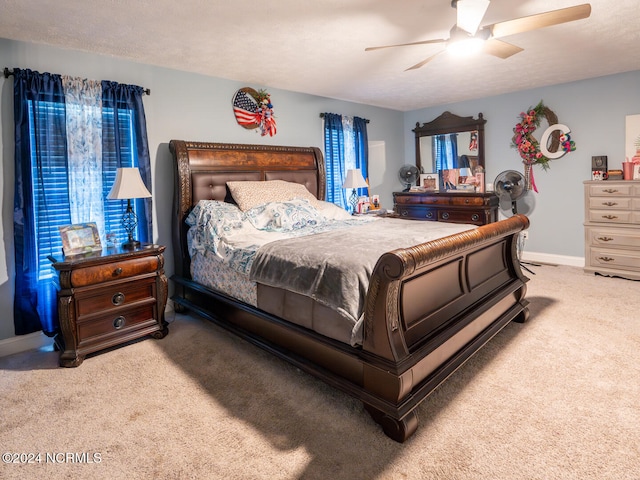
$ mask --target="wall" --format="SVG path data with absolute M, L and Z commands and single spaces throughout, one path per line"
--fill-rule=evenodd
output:
M 171 246 L 171 211 L 173 188 L 173 161 L 168 148 L 170 139 L 202 141 L 323 147 L 321 112 L 331 112 L 371 119 L 368 128 L 369 139 L 375 146 L 377 168 L 370 173 L 371 192 L 380 194 L 383 205 L 392 205 L 391 192 L 399 187 L 396 173 L 404 158 L 403 129 L 403 114 L 396 111 L 269 88 L 265 85 L 252 85 L 120 60 L 114 58 L 0 39 L 0 68 L 18 67 L 101 80 L 106 79 L 150 88 L 152 94 L 144 99 L 152 166 L 153 186 L 154 241 L 166 245 L 166 273 L 171 276 L 173 269 L 173 254 Z M 13 80 L 0 77 L 0 150 L 2 154 L 2 213 L 1 236 L 4 255 L 0 255 L 0 310 L 6 313 L 0 317 L 0 340 L 14 336 L 12 315 L 14 290 L 13 200 L 14 157 L 13 122 Z M 247 130 L 237 125 L 231 107 L 231 99 L 236 90 L 244 86 L 267 89 L 271 95 L 278 124 L 278 133 L 273 137 L 262 137 L 254 130 Z
M 489 183 L 502 171 L 511 169 L 523 172 L 523 165 L 517 152 L 511 145 L 513 129 L 518 122 L 520 112 L 542 100 L 558 116 L 558 121 L 571 129 L 571 138 L 576 142 L 576 150 L 550 162 L 550 169 L 545 171 L 539 166 L 534 167 L 534 176 L 539 192 L 529 192 L 527 202 L 533 209 L 530 215 L 531 225 L 525 249 L 529 256 L 545 257 L 551 260 L 582 266 L 584 257 L 584 204 L 583 181 L 590 179 L 592 156 L 607 155 L 610 169 L 621 169 L 621 163 L 624 159 L 625 131 L 625 116 L 640 113 L 640 70 L 609 76 L 513 93 L 408 112 L 404 119 L 405 162 L 414 161 L 414 135 L 412 131 L 417 122 L 430 122 L 446 110 L 461 116 L 477 116 L 480 111 L 486 120 L 485 133 L 486 178 Z M 534 135 L 538 140 L 548 125 L 544 120 Z

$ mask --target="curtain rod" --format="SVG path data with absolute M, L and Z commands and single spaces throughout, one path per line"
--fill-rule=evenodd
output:
M 323 113 L 321 113 L 319 114 L 320 118 L 324 118 L 325 114 Z M 364 119 L 366 124 L 370 123 L 370 120 L 368 119 Z
M 4 77 L 7 78 L 8 78 L 14 74 L 14 71 L 6 67 L 4 67 Z M 150 95 L 150 89 L 144 89 L 143 87 L 143 93 L 147 95 Z

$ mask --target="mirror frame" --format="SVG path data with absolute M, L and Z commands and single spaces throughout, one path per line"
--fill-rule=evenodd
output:
M 452 133 L 478 131 L 478 164 L 486 170 L 485 162 L 484 141 L 484 126 L 486 122 L 481 112 L 476 119 L 471 116 L 467 117 L 461 117 L 446 111 L 431 122 L 421 124 L 416 121 L 416 127 L 412 130 L 415 134 L 416 164 L 420 172 L 424 172 L 421 161 L 420 142 L 421 137 Z

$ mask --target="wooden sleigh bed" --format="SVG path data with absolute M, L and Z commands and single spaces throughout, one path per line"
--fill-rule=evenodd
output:
M 259 307 L 250 305 L 192 280 L 185 219 L 199 200 L 231 201 L 226 181 L 283 180 L 302 184 L 321 201 L 325 197 L 325 176 L 323 154 L 316 148 L 188 142 L 173 139 L 169 144 L 176 165 L 173 223 L 175 269 L 173 302 L 179 311 L 191 310 L 362 401 L 366 409 L 390 438 L 402 443 L 414 433 L 418 425 L 416 407 L 442 382 L 511 321 L 525 322 L 528 317 L 526 282 L 517 260 L 516 247 L 518 233 L 529 226 L 528 218 L 521 215 L 440 239 L 385 253 L 379 258 L 371 276 L 365 302 L 362 345 L 354 347 L 290 322 Z

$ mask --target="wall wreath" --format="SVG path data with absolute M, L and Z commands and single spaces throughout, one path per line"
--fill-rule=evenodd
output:
M 520 120 L 513 129 L 512 146 L 516 148 L 525 166 L 525 176 L 527 188 L 538 192 L 533 175 L 533 165 L 541 165 L 544 170 L 550 169 L 549 161 L 560 157 L 567 153 L 576 150 L 575 142 L 571 140 L 569 133 L 570 129 L 565 125 L 559 124 L 556 114 L 541 101 L 535 107 L 531 107 L 525 112 L 521 112 L 519 116 Z M 542 136 L 540 142 L 533 136 L 533 132 L 539 127 L 542 119 L 546 119 L 549 126 Z
M 268 135 L 271 136 L 275 135 L 277 131 L 275 118 L 273 112 L 273 106 L 271 102 L 270 95 L 264 90 L 255 91 L 253 88 L 245 87 L 238 90 L 234 95 L 232 102 L 235 116 L 238 124 L 247 129 L 253 129 L 260 128 L 260 132 L 262 136 Z

